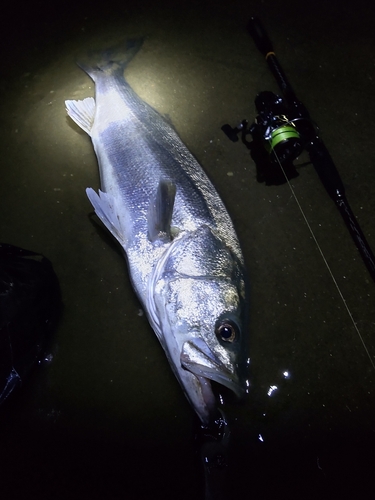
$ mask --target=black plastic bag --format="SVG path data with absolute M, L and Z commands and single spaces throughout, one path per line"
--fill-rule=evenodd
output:
M 21 384 L 33 368 L 44 355 L 53 330 L 59 318 L 61 310 L 61 295 L 58 280 L 51 263 L 47 258 L 40 254 L 7 244 L 0 244 L 0 404 Z

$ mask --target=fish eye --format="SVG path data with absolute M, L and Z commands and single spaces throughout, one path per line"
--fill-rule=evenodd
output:
M 220 323 L 216 325 L 215 332 L 216 336 L 221 340 L 225 342 L 233 343 L 238 337 L 239 332 L 237 326 L 231 320 L 225 319 L 220 321 Z

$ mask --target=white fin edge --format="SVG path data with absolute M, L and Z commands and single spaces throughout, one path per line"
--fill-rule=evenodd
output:
M 72 120 L 89 135 L 91 136 L 91 130 L 94 122 L 95 112 L 95 101 L 93 97 L 89 97 L 82 100 L 65 100 L 66 109 L 67 113 Z

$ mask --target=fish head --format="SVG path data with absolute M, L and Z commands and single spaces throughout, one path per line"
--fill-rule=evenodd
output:
M 159 339 L 165 350 L 171 365 L 187 396 L 204 425 L 208 425 L 218 414 L 218 402 L 212 387 L 212 381 L 228 388 L 241 398 L 246 393 L 247 383 L 246 365 L 247 361 L 246 295 L 245 276 L 243 264 L 212 229 L 204 226 L 172 243 L 160 266 L 153 290 L 153 317 Z

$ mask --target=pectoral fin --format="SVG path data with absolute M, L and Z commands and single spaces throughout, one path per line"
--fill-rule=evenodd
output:
M 114 197 L 109 194 L 99 190 L 99 195 L 91 188 L 87 188 L 86 193 L 89 199 L 95 210 L 96 214 L 106 227 L 119 242 L 124 246 L 125 242 L 123 232 L 121 228 L 119 218 L 116 210 Z
M 151 242 L 160 241 L 164 243 L 172 240 L 172 231 L 171 224 L 176 191 L 176 187 L 174 183 L 162 179 L 159 183 L 155 197 L 151 204 L 148 213 L 148 235 Z

